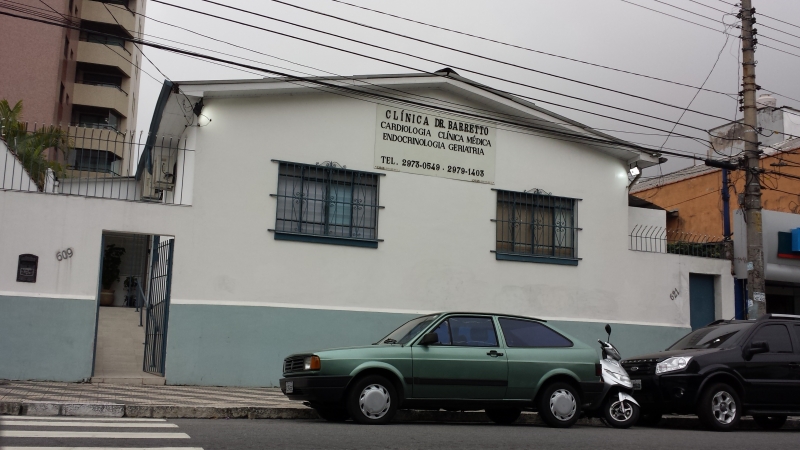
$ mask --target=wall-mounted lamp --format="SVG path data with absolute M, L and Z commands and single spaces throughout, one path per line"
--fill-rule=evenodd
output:
M 629 172 L 631 176 L 637 176 L 641 173 L 639 168 L 635 165 L 634 164 L 631 168 L 630 166 Z

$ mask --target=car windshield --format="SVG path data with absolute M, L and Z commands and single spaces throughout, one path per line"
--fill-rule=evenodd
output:
M 698 329 L 690 333 L 671 346 L 668 350 L 704 349 L 724 347 L 735 342 L 739 335 L 745 330 L 751 327 L 753 323 L 730 323 L 719 325 L 706 327 Z
M 413 319 L 407 322 L 379 341 L 378 343 L 395 344 L 406 344 L 430 324 L 438 315 L 429 315 Z

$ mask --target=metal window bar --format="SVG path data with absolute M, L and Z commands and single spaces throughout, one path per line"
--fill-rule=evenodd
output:
M 143 153 L 148 136 L 144 133 L 119 133 L 113 130 L 71 126 L 45 126 L 20 122 L 11 123 L 0 118 L 0 122 L 8 125 L 0 127 L 0 190 L 6 190 L 61 195 L 70 195 L 96 198 L 175 205 L 184 205 L 184 177 L 194 175 L 186 172 L 186 160 L 193 160 L 193 150 L 187 149 L 185 139 L 170 137 L 157 137 L 151 151 L 152 173 L 147 169 L 138 181 L 135 177 L 140 157 Z
M 496 252 L 501 253 L 572 259 L 577 258 L 578 229 L 577 224 L 577 199 L 534 193 L 497 190 L 496 241 Z
M 707 235 L 675 230 L 669 230 L 663 227 L 643 225 L 635 225 L 629 235 L 630 250 L 657 253 L 665 253 L 721 259 L 726 258 L 724 249 L 725 243 L 723 238 L 719 236 Z
M 143 371 L 164 376 L 165 362 L 166 336 L 168 321 L 168 313 L 170 298 L 174 239 L 158 243 L 154 257 L 151 275 L 150 293 L 146 307 L 146 326 Z
M 279 169 L 275 231 L 311 235 L 339 237 L 368 240 L 378 240 L 378 184 L 379 174 L 345 169 L 333 163 L 315 165 L 280 162 Z

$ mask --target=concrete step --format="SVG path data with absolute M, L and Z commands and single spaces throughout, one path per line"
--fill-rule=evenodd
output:
M 90 378 L 91 383 L 96 384 L 100 383 L 122 385 L 165 385 L 165 378 L 156 376 L 141 376 L 119 375 L 102 375 L 96 376 Z

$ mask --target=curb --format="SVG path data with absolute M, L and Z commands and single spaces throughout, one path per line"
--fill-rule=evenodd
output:
M 249 407 L 202 407 L 167 405 L 130 405 L 103 403 L 8 402 L 0 402 L 0 415 L 61 416 L 75 416 L 117 418 L 123 417 L 142 418 L 239 419 L 257 419 L 318 420 L 321 419 L 312 408 Z M 433 411 L 417 410 L 402 410 L 397 412 L 394 421 L 400 423 L 491 423 L 487 416 L 481 411 L 471 412 Z M 698 419 L 692 416 L 667 416 L 659 423 L 659 428 L 704 429 Z M 543 425 L 542 421 L 536 413 L 524 412 L 514 424 Z M 584 426 L 606 426 L 604 422 L 597 418 L 582 418 L 576 424 Z M 750 417 L 742 418 L 740 428 L 744 430 L 753 430 L 760 429 Z M 781 429 L 800 429 L 800 420 L 790 420 Z

